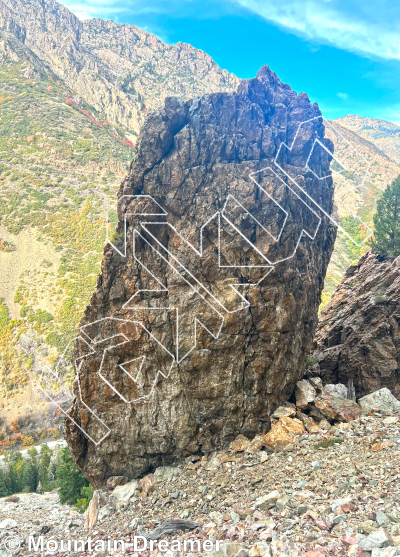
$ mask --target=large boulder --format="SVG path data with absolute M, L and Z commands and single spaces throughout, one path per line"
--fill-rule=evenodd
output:
M 294 418 L 294 419 L 284 416 L 279 419 L 279 421 L 273 424 L 271 430 L 263 437 L 263 445 L 270 450 L 276 451 L 280 451 L 285 447 L 293 442 L 295 438 L 305 432 L 305 428 L 302 422 L 298 419 Z
M 343 398 L 347 398 L 347 394 L 348 390 L 346 386 L 342 384 L 338 384 L 334 385 L 332 384 L 328 384 L 323 387 L 324 391 L 330 394 Z
M 309 407 L 310 403 L 314 402 L 317 395 L 316 390 L 308 380 L 304 379 L 296 383 L 295 393 L 296 405 L 298 409 L 306 409 Z
M 361 416 L 361 411 L 359 406 L 356 402 L 328 393 L 324 393 L 316 399 L 315 404 L 316 408 L 320 411 L 322 415 L 329 419 L 341 422 L 347 422 L 355 420 Z
M 365 396 L 359 399 L 358 403 L 360 407 L 363 412 L 367 413 L 373 410 L 388 414 L 391 414 L 400 412 L 400 401 L 395 398 L 392 394 L 389 389 L 384 388 Z
M 332 298 L 321 313 L 314 344 L 314 354 L 318 359 L 320 376 L 324 384 L 328 383 L 333 384 L 342 383 L 347 386 L 352 379 L 357 399 L 383 388 L 389 389 L 396 398 L 400 397 L 400 259 L 383 259 L 369 252 L 359 260 L 358 264 L 349 268 L 342 282 L 336 289 Z
M 188 102 L 167 98 L 164 109 L 149 116 L 141 133 L 129 174 L 121 185 L 117 207 L 118 226 L 105 251 L 97 288 L 85 313 L 73 357 L 78 377 L 74 385 L 75 399 L 66 424 L 66 436 L 74 458 L 94 486 L 101 487 L 110 476 L 138 477 L 161 465 L 169 465 L 191 454 L 206 453 L 227 445 L 241 433 L 250 438 L 268 431 L 271 413 L 290 396 L 303 371 L 314 333 L 324 278 L 337 231 L 328 216 L 333 212 L 333 185 L 329 170 L 331 143 L 324 138 L 324 127 L 320 112 L 304 93 L 298 95 L 265 66 L 255 79 L 243 81 L 236 93 L 216 93 Z

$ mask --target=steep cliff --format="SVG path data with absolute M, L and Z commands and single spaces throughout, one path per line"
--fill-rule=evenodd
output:
M 353 380 L 358 398 L 373 392 L 383 387 L 389 388 L 395 396 L 400 397 L 399 379 L 400 365 L 400 256 L 394 260 L 383 260 L 369 252 L 360 259 L 359 264 L 349 268 L 342 282 L 321 314 L 315 341 L 315 354 L 318 358 L 321 377 L 324 383 L 347 383 L 349 379 Z
M 141 134 L 136 156 L 119 192 L 118 212 L 119 224 L 112 245 L 106 247 L 97 289 L 85 313 L 73 358 L 76 367 L 75 400 L 66 423 L 67 439 L 77 463 L 96 487 L 112 475 L 135 477 L 156 466 L 195 453 L 206 453 L 231 441 L 239 432 L 249 436 L 268 429 L 270 412 L 289 396 L 300 376 L 313 337 L 325 272 L 334 245 L 335 231 L 328 217 L 333 207 L 333 186 L 329 170 L 330 157 L 322 145 L 332 148 L 330 141 L 326 140 L 318 106 L 311 104 L 306 94 L 297 95 L 265 66 L 255 79 L 242 82 L 236 94 L 218 93 L 185 103 L 178 98 L 167 99 L 164 109 L 149 116 Z

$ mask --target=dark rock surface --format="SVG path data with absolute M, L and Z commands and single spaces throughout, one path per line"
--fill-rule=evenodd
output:
M 330 155 L 320 144 L 332 149 L 330 141 L 325 139 L 320 111 L 303 93 L 298 95 L 265 66 L 254 80 L 243 81 L 236 93 L 216 93 L 185 103 L 177 98 L 167 99 L 164 109 L 148 117 L 141 134 L 137 153 L 119 193 L 118 224 L 113 246 L 106 246 L 97 288 L 81 322 L 81 339 L 75 344 L 74 359 L 76 364 L 75 399 L 70 415 L 76 423 L 66 420 L 66 436 L 75 460 L 95 487 L 102 487 L 110 476 L 137 477 L 163 464 L 169 464 L 191 454 L 203 454 L 226 445 L 239 434 L 250 436 L 269 430 L 271 413 L 289 397 L 302 374 L 314 334 L 324 277 L 337 232 L 327 216 L 333 212 L 333 187 L 329 169 Z M 127 229 L 125 258 L 124 221 Z
M 399 379 L 400 369 L 400 257 L 394 260 L 381 260 L 369 251 L 356 265 L 349 268 L 344 279 L 321 314 L 315 340 L 315 353 L 318 357 L 318 363 L 323 383 L 342 383 L 347 384 L 349 379 L 353 380 L 357 398 L 365 396 L 386 386 L 398 399 L 400 395 Z

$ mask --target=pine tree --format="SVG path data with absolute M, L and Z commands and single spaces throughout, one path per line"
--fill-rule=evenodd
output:
M 54 475 L 51 480 L 49 474 L 49 469 L 51 461 L 51 457 L 52 453 L 48 447 L 49 446 L 45 445 L 41 447 L 41 452 L 38 464 L 38 475 L 43 488 L 45 490 L 50 487 L 50 483 L 54 480 Z
M 61 504 L 67 503 L 73 506 L 81 496 L 81 489 L 88 486 L 89 483 L 73 461 L 69 448 L 66 447 L 60 451 L 59 463 L 57 467 L 57 482 L 60 488 L 59 491 L 59 499 Z
M 400 174 L 386 189 L 377 203 L 377 210 L 374 216 L 374 240 L 370 243 L 374 253 L 391 257 L 397 257 L 400 253 Z
M 22 467 L 22 477 L 21 481 L 22 491 L 27 492 L 32 492 L 36 491 L 36 472 L 34 464 L 30 461 L 25 461 Z
M 21 468 L 23 461 L 21 453 L 12 451 L 7 451 L 4 456 L 4 461 L 7 467 L 7 471 L 6 476 L 9 494 L 13 494 L 18 492 L 22 489 L 20 485 L 21 475 Z
M 3 470 L 3 469 L 0 468 L 0 497 L 4 497 L 8 495 L 8 489 L 6 479 L 6 475 Z

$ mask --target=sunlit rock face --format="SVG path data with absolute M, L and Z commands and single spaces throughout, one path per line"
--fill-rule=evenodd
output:
M 75 400 L 66 424 L 67 439 L 76 462 L 95 486 L 102 486 L 110 476 L 137 477 L 163 464 L 169 464 L 191 454 L 203 454 L 226 445 L 240 433 L 250 437 L 269 430 L 271 412 L 290 396 L 302 374 L 315 330 L 323 282 L 337 232 L 328 217 L 333 212 L 333 187 L 329 169 L 331 142 L 325 139 L 320 111 L 303 93 L 298 95 L 265 66 L 254 79 L 242 82 L 236 93 L 214 93 L 186 103 L 174 97 L 166 100 L 164 108 L 148 117 L 142 130 L 135 159 L 119 191 L 117 229 L 105 251 L 97 288 L 81 322 L 81 339 L 77 341 L 73 358 L 76 365 Z

